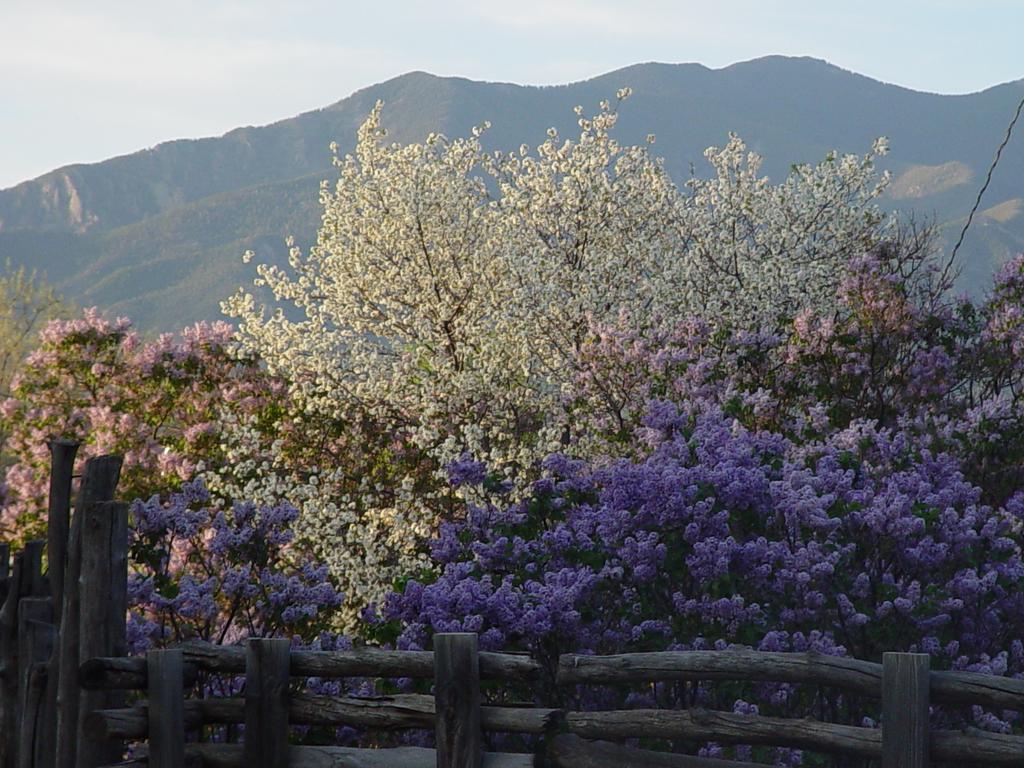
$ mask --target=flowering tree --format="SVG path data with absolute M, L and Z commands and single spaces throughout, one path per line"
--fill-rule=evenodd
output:
M 464 140 L 431 135 L 422 144 L 387 145 L 378 106 L 360 129 L 355 154 L 335 160 L 341 176 L 335 188 L 322 187 L 324 217 L 317 244 L 308 254 L 292 248 L 289 269 L 260 266 L 256 283 L 271 288 L 278 306 L 272 313 L 243 291 L 223 305 L 238 321 L 242 343 L 289 383 L 289 418 L 307 422 L 333 417 L 388 426 L 375 431 L 419 451 L 418 474 L 396 477 L 399 492 L 377 502 L 375 486 L 362 486 L 359 503 L 322 460 L 315 484 L 296 480 L 292 465 L 277 452 L 267 489 L 249 489 L 268 503 L 281 491 L 301 505 L 303 523 L 338 576 L 352 580 L 351 596 L 378 596 L 397 572 L 417 566 L 418 543 L 434 529 L 449 493 L 442 467 L 468 452 L 520 487 L 536 474 L 537 461 L 569 439 L 561 404 L 592 322 L 624 316 L 640 328 L 655 318 L 710 313 L 729 324 L 772 329 L 789 313 L 833 298 L 849 257 L 885 238 L 888 224 L 873 205 L 887 178 L 874 173 L 873 160 L 886 149 L 881 141 L 864 157 L 830 155 L 818 166 L 800 166 L 779 186 L 758 175 L 759 160 L 734 136 L 723 150 L 708 150 L 714 177 L 691 180 L 685 193 L 678 190 L 646 146 L 621 146 L 612 136 L 617 111 L 606 101 L 594 118 L 579 117 L 580 137 L 565 141 L 553 131 L 535 150 L 488 154 L 479 143 L 484 125 Z M 251 435 L 240 434 L 239 446 L 252 442 Z
M 120 492 L 130 499 L 179 486 L 201 468 L 216 467 L 221 459 L 219 415 L 226 409 L 256 419 L 267 418 L 276 386 L 252 358 L 237 357 L 232 350 L 232 330 L 226 323 L 198 324 L 183 331 L 178 339 L 168 333 L 148 342 L 141 341 L 124 318 L 109 322 L 93 308 L 76 319 L 50 321 L 39 334 L 39 345 L 26 359 L 12 383 L 10 396 L 0 404 L 0 430 L 9 433 L 6 449 L 11 461 L 0 486 L 0 529 L 6 537 L 37 535 L 42 524 L 40 513 L 45 508 L 49 466 L 48 441 L 61 436 L 81 441 L 80 461 L 102 453 L 121 453 L 124 457 Z

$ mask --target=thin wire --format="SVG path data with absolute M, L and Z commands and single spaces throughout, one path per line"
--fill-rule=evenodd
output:
M 943 271 L 944 280 L 955 259 L 958 251 L 973 220 L 985 192 L 991 180 L 1002 153 L 1010 138 L 1015 125 L 1024 109 L 1024 98 L 1022 98 L 1008 127 L 1002 142 L 998 148 L 993 161 L 989 168 L 985 181 L 979 192 L 965 224 L 961 231 L 957 242 Z

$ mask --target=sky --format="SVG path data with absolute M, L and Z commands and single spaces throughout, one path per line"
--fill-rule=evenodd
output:
M 889 83 L 940 93 L 967 93 L 1024 77 L 1020 34 L 1024 27 L 1024 0 L 618 0 L 461 0 L 399 1 L 297 0 L 226 2 L 215 0 L 116 0 L 0 0 L 0 189 L 73 162 L 92 162 L 136 151 L 170 139 L 218 135 L 238 126 L 263 124 L 333 103 L 358 89 L 412 70 L 523 84 L 556 84 L 584 79 L 640 61 L 695 62 L 716 68 L 768 54 L 809 55 Z

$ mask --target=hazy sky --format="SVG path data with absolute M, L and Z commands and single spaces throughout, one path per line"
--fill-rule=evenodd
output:
M 94 161 L 144 148 L 168 139 L 219 134 L 239 125 L 266 123 L 334 102 L 359 88 L 411 70 L 532 84 L 551 84 L 583 79 L 639 61 L 696 62 L 717 67 L 771 53 L 814 56 L 878 79 L 921 90 L 961 94 L 1024 77 L 1024 0 L 618 0 L 432 0 L 425 2 L 294 0 L 271 2 L 60 0 L 0 0 L 0 189 L 67 163 Z

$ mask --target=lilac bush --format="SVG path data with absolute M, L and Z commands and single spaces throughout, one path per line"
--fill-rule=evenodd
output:
M 888 650 L 928 651 L 935 667 L 1024 677 L 1024 563 L 1022 559 L 1022 412 L 1024 256 L 1009 263 L 982 304 L 951 298 L 932 275 L 904 276 L 878 252 L 855 263 L 842 287 L 840 310 L 827 316 L 801 311 L 786 332 L 737 333 L 702 322 L 595 328 L 580 353 L 577 382 L 564 401 L 572 428 L 563 453 L 545 461 L 546 475 L 524 500 L 503 495 L 482 466 L 466 456 L 450 468 L 454 482 L 481 484 L 490 501 L 470 508 L 465 519 L 445 523 L 430 547 L 435 570 L 408 579 L 380 608 L 372 623 L 377 636 L 409 648 L 426 647 L 436 631 L 479 631 L 483 647 L 528 649 L 553 675 L 558 654 L 743 646 L 766 650 L 810 650 L 877 661 Z M 871 724 L 878 715 L 873 703 L 788 685 L 672 686 L 630 691 L 577 690 L 573 705 L 702 706 Z M 934 711 L 937 724 L 969 723 L 1008 732 L 1020 718 L 977 708 L 969 712 Z M 767 751 L 757 757 L 798 764 L 802 756 Z M 540 699 L 557 704 L 566 693 L 549 684 Z M 704 753 L 746 756 L 748 751 L 708 747 Z
M 49 475 L 49 440 L 60 437 L 79 440 L 78 464 L 103 453 L 120 453 L 124 460 L 119 489 L 126 498 L 147 497 L 156 492 L 176 489 L 204 467 L 209 471 L 225 464 L 221 435 L 225 412 L 261 420 L 271 413 L 282 383 L 269 376 L 256 360 L 234 354 L 232 328 L 225 323 L 199 323 L 174 334 L 162 334 L 151 340 L 141 340 L 126 317 L 108 321 L 95 309 L 86 309 L 79 318 L 51 320 L 39 334 L 38 347 L 27 356 L 13 380 L 9 397 L 0 399 L 0 432 L 7 435 L 0 458 L 0 537 L 24 539 L 43 534 Z
M 521 503 L 474 507 L 465 521 L 445 524 L 431 548 L 441 574 L 429 585 L 413 579 L 383 609 L 388 618 L 401 620 L 400 646 L 421 647 L 431 631 L 477 631 L 490 649 L 521 642 L 539 651 L 544 641 L 557 640 L 563 651 L 610 652 L 626 645 L 689 636 L 691 644 L 724 640 L 780 650 L 801 643 L 792 632 L 814 637 L 819 650 L 837 648 L 866 659 L 898 645 L 925 648 L 962 668 L 996 646 L 1009 652 L 1024 620 L 1024 598 L 1013 586 L 1024 574 L 1018 542 L 1023 497 L 1016 495 L 1005 509 L 980 504 L 980 490 L 965 480 L 954 457 L 923 450 L 905 434 L 861 422 L 820 441 L 798 444 L 770 432 L 749 430 L 714 405 L 683 411 L 662 402 L 646 418 L 654 448 L 648 457 L 596 469 L 559 455 L 547 461 L 551 477 L 536 484 L 532 496 Z M 602 610 L 614 594 L 619 613 Z
M 197 639 L 218 643 L 234 643 L 249 637 L 281 636 L 291 638 L 313 637 L 329 624 L 331 612 L 341 604 L 342 594 L 328 581 L 326 567 L 309 562 L 302 551 L 293 547 L 296 509 L 286 504 L 262 508 L 250 503 L 237 503 L 227 511 L 211 503 L 210 495 L 200 481 L 190 481 L 164 499 L 159 496 L 134 502 L 131 510 L 129 598 L 129 647 L 136 653 L 153 646 Z
M 566 421 L 573 429 L 567 452 L 590 457 L 644 455 L 643 419 L 653 401 L 687 402 L 696 398 L 714 402 L 749 426 L 772 430 L 797 441 L 820 436 L 860 420 L 907 431 L 924 444 L 940 447 L 958 457 L 968 478 L 980 488 L 986 501 L 1002 506 L 1024 483 L 1024 404 L 1024 323 L 1019 319 L 1024 305 L 1024 254 L 1006 263 L 986 300 L 978 304 L 951 296 L 950 285 L 925 264 L 912 266 L 882 250 L 854 261 L 840 291 L 840 311 L 827 314 L 803 309 L 785 329 L 768 332 L 735 331 L 709 321 L 655 322 L 639 330 L 627 323 L 594 326 L 578 356 L 576 380 L 565 397 Z
M 547 460 L 549 474 L 523 502 L 475 506 L 465 521 L 446 524 L 431 548 L 438 575 L 411 580 L 381 608 L 377 630 L 404 648 L 425 648 L 437 631 L 478 631 L 484 649 L 526 649 L 546 665 L 552 678 L 559 653 L 607 653 L 644 650 L 725 648 L 735 644 L 765 650 L 818 652 L 877 660 L 889 649 L 932 653 L 934 666 L 1018 675 L 1024 672 L 1024 597 L 1019 588 L 1024 572 L 1020 544 L 1022 497 L 1016 495 L 1004 509 L 983 505 L 980 490 L 965 479 L 954 456 L 930 451 L 907 433 L 860 421 L 823 439 L 798 443 L 770 431 L 749 429 L 715 405 L 697 404 L 685 409 L 654 402 L 644 422 L 652 451 L 642 460 L 622 460 L 599 468 L 560 456 Z M 798 686 L 762 685 L 693 690 L 665 685 L 619 700 L 618 704 L 731 708 L 743 699 L 759 706 L 761 714 L 817 715 L 825 704 Z M 858 723 L 870 710 L 834 699 L 827 702 L 828 718 Z M 976 725 L 1008 729 L 1014 721 L 978 711 Z M 571 703 L 592 706 L 610 701 L 592 692 Z M 549 704 L 565 703 L 552 686 L 544 694 Z
M 297 544 L 293 528 L 298 512 L 286 503 L 268 508 L 240 502 L 227 511 L 216 506 L 201 481 L 188 481 L 179 491 L 134 502 L 131 508 L 128 643 L 131 653 L 193 640 L 234 645 L 252 637 L 283 637 L 291 640 L 293 647 L 317 650 L 351 650 L 352 640 L 329 630 L 344 595 L 331 583 L 325 565 L 314 563 Z M 318 695 L 373 696 L 395 687 L 385 681 L 362 679 L 328 680 L 313 678 L 303 681 L 303 688 Z M 303 743 L 370 744 L 391 743 L 354 728 L 297 728 L 293 735 Z M 241 695 L 245 688 L 243 675 L 201 675 L 191 695 L 205 698 Z M 207 725 L 203 738 L 219 741 L 234 738 L 242 729 Z

